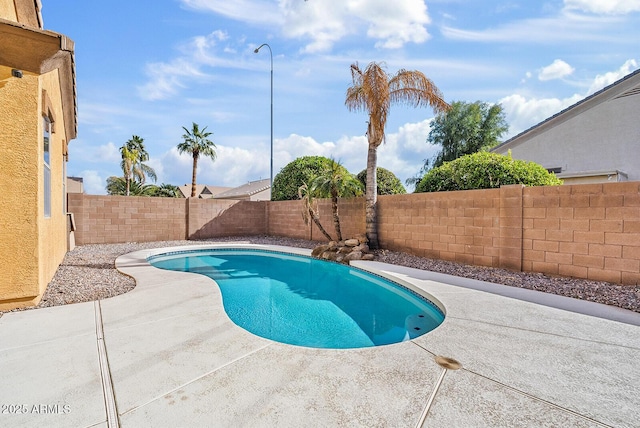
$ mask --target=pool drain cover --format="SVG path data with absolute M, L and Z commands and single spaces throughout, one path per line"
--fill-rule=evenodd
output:
M 441 356 L 436 356 L 435 359 L 436 363 L 445 369 L 456 370 L 460 369 L 463 366 L 458 361 L 452 358 Z

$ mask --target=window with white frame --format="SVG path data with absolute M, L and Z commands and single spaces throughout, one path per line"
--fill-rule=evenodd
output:
M 50 154 L 51 119 L 47 116 L 43 116 L 43 149 L 44 171 L 44 217 L 51 217 L 51 177 Z

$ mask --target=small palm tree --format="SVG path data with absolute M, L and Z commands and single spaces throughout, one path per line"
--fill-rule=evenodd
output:
M 130 196 L 130 190 L 132 181 L 137 180 L 140 184 L 144 184 L 147 176 L 156 181 L 157 177 L 153 168 L 143 162 L 149 161 L 149 155 L 144 146 L 144 139 L 134 134 L 120 149 L 122 159 L 121 164 L 126 185 L 126 196 Z
M 403 103 L 417 107 L 430 105 L 436 113 L 446 111 L 450 106 L 444 101 L 439 90 L 432 81 L 419 71 L 410 71 L 402 69 L 392 76 L 388 75 L 381 65 L 372 61 L 363 71 L 359 67 L 357 63 L 351 64 L 351 71 L 353 84 L 347 90 L 345 104 L 350 111 L 366 111 L 369 115 L 369 119 L 367 132 L 368 142 L 366 193 L 366 231 L 370 247 L 374 249 L 378 247 L 376 202 L 377 204 L 377 179 L 376 175 L 377 159 L 377 148 L 383 143 L 385 126 L 391 103 Z
M 151 184 L 143 184 L 135 180 L 129 182 L 123 177 L 118 177 L 112 176 L 107 178 L 107 183 L 106 190 L 109 195 L 134 196 L 155 196 L 158 186 Z
M 303 183 L 303 185 L 299 187 L 298 192 L 299 199 L 303 200 L 303 210 L 302 215 L 306 226 L 309 224 L 309 220 L 313 221 L 321 232 L 329 241 L 333 240 L 332 238 L 324 228 L 320 222 L 317 208 L 317 204 L 313 194 L 306 183 Z
M 312 181 L 311 188 L 311 193 L 319 197 L 331 197 L 331 202 L 334 226 L 338 240 L 342 240 L 338 209 L 338 197 L 345 197 L 356 196 L 362 194 L 361 184 L 357 178 L 351 174 L 338 162 L 331 158 L 325 169 Z
M 196 177 L 198 160 L 202 155 L 210 157 L 214 162 L 217 155 L 215 150 L 216 146 L 208 137 L 214 133 L 210 132 L 206 132 L 207 126 L 199 130 L 199 125 L 193 122 L 191 131 L 184 127 L 182 128 L 185 132 L 182 137 L 185 140 L 177 145 L 178 153 L 188 153 L 193 157 L 192 180 L 192 186 L 191 197 L 196 197 Z

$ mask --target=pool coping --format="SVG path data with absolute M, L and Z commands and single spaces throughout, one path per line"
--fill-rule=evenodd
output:
M 69 414 L 0 415 L 0 424 L 36 423 L 49 426 L 102 426 L 207 425 L 215 421 L 220 425 L 249 426 L 418 426 L 424 415 L 427 426 L 511 426 L 519 424 L 579 426 L 633 426 L 640 400 L 633 390 L 640 380 L 640 328 L 634 325 L 589 316 L 449 283 L 454 280 L 413 269 L 373 262 L 356 262 L 357 267 L 375 270 L 411 284 L 438 299 L 446 308 L 446 319 L 440 327 L 411 341 L 378 347 L 342 350 L 319 350 L 275 343 L 251 334 L 234 325 L 221 308 L 221 297 L 211 279 L 195 274 L 158 270 L 145 261 L 149 255 L 170 251 L 166 248 L 137 251 L 117 258 L 117 269 L 135 278 L 138 285 L 129 293 L 95 302 L 6 314 L 0 320 L 0 370 L 6 374 L 6 385 L 20 385 L 19 389 L 0 386 L 0 402 L 50 403 L 56 397 L 67 397 L 72 410 Z M 107 380 L 100 370 L 109 370 L 116 413 L 108 420 L 103 387 Z M 463 367 L 456 371 L 436 364 L 437 355 L 458 359 Z M 75 362 L 74 378 L 60 378 L 63 365 L 71 356 Z M 307 249 L 251 244 L 255 248 L 273 248 L 309 256 Z M 102 341 L 107 359 L 101 368 L 96 344 Z M 37 366 L 44 366 L 34 378 L 23 375 Z M 225 243 L 212 246 L 246 248 L 250 245 Z M 201 245 L 168 248 L 202 250 Z M 63 394 L 66 383 L 76 395 Z

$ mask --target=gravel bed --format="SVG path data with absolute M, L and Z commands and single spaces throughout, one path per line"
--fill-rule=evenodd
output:
M 32 309 L 104 299 L 128 292 L 135 287 L 135 280 L 118 272 L 115 268 L 115 259 L 122 254 L 144 249 L 174 246 L 205 244 L 216 242 L 245 242 L 259 244 L 280 245 L 312 249 L 318 242 L 290 238 L 261 236 L 218 238 L 214 240 L 183 241 L 165 241 L 142 243 L 104 244 L 79 246 L 68 252 L 49 285 L 39 305 L 21 310 Z M 423 258 L 409 254 L 384 250 L 375 251 L 377 261 L 470 278 L 517 287 L 531 289 L 606 304 L 640 312 L 640 286 L 625 286 L 602 282 L 562 277 L 553 277 L 537 273 L 516 272 L 503 269 L 473 266 L 452 262 Z

